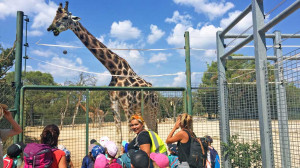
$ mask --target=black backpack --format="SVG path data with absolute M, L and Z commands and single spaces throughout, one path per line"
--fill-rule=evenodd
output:
M 207 155 L 208 145 L 207 139 L 203 137 L 200 138 L 196 136 L 193 132 L 191 132 L 188 130 L 183 130 L 188 133 L 189 137 L 191 140 L 190 150 L 190 154 L 187 158 L 187 161 L 190 167 L 191 168 L 205 168 L 206 164 Z

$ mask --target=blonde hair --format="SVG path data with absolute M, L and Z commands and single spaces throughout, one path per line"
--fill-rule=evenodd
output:
M 180 127 L 183 128 L 189 129 L 192 130 L 192 122 L 193 124 L 192 116 L 186 113 L 181 114 L 179 115 L 180 119 Z

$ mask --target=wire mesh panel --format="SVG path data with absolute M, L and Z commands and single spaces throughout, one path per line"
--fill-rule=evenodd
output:
M 14 88 L 7 84 L 8 83 L 4 80 L 0 80 L 0 104 L 5 104 L 10 108 L 12 109 L 14 105 Z M 4 118 L 0 120 L 0 129 L 4 129 L 11 128 L 11 124 Z M 13 142 L 13 138 L 11 137 L 4 141 L 3 144 L 3 150 L 5 154 L 7 149 Z
M 210 136 L 213 140 L 212 146 L 220 153 L 221 153 L 220 146 L 221 148 L 220 139 L 219 124 L 218 103 L 218 95 L 217 88 L 215 87 L 200 87 L 198 88 L 193 88 L 193 129 L 197 136 L 206 136 L 206 135 Z
M 86 147 L 90 144 L 90 140 L 94 139 L 99 142 L 101 137 L 106 136 L 121 147 L 122 140 L 131 141 L 136 135 L 130 131 L 128 123 L 129 116 L 125 114 L 125 110 L 120 102 L 115 106 L 112 102 L 110 96 L 111 91 L 107 90 L 95 90 L 91 91 L 79 90 L 40 90 L 26 90 L 24 94 L 24 113 L 23 117 L 24 129 L 24 135 L 25 143 L 36 142 L 40 143 L 40 136 L 45 126 L 49 124 L 55 124 L 60 128 L 59 145 L 64 145 L 71 153 L 71 159 L 75 167 L 80 167 L 84 156 L 86 155 Z M 183 112 L 183 104 L 182 91 L 145 91 L 152 92 L 158 95 L 159 99 L 159 109 L 157 114 L 158 134 L 164 141 L 174 125 L 173 117 Z M 132 109 L 134 113 L 143 113 L 146 121 L 149 114 L 148 104 L 154 100 L 149 98 L 146 93 L 143 97 L 143 105 L 135 107 L 136 102 L 130 102 L 137 100 L 132 99 L 128 102 L 129 104 L 128 109 Z M 126 91 L 128 94 L 139 93 L 135 91 Z
M 300 137 L 298 131 L 300 128 L 300 106 L 299 73 L 300 61 L 292 59 L 299 56 L 300 49 L 297 49 L 291 52 L 290 52 L 273 64 L 271 65 L 275 72 L 277 79 L 274 83 L 273 99 L 277 105 L 272 111 L 275 113 L 272 117 L 272 125 L 274 144 L 273 146 L 274 148 L 275 165 L 280 168 L 284 161 L 286 165 L 293 167 L 299 167 L 300 163 L 299 155 L 300 145 L 299 146 Z

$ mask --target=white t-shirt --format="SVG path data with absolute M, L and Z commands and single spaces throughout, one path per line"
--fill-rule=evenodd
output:
M 5 141 L 8 137 L 8 135 L 11 130 L 12 129 L 0 129 L 0 167 L 2 168 L 3 166 L 3 141 Z

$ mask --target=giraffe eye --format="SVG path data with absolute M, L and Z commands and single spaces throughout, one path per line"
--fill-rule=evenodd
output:
M 65 19 L 64 20 L 68 19 L 68 16 L 66 16 L 61 19 Z

